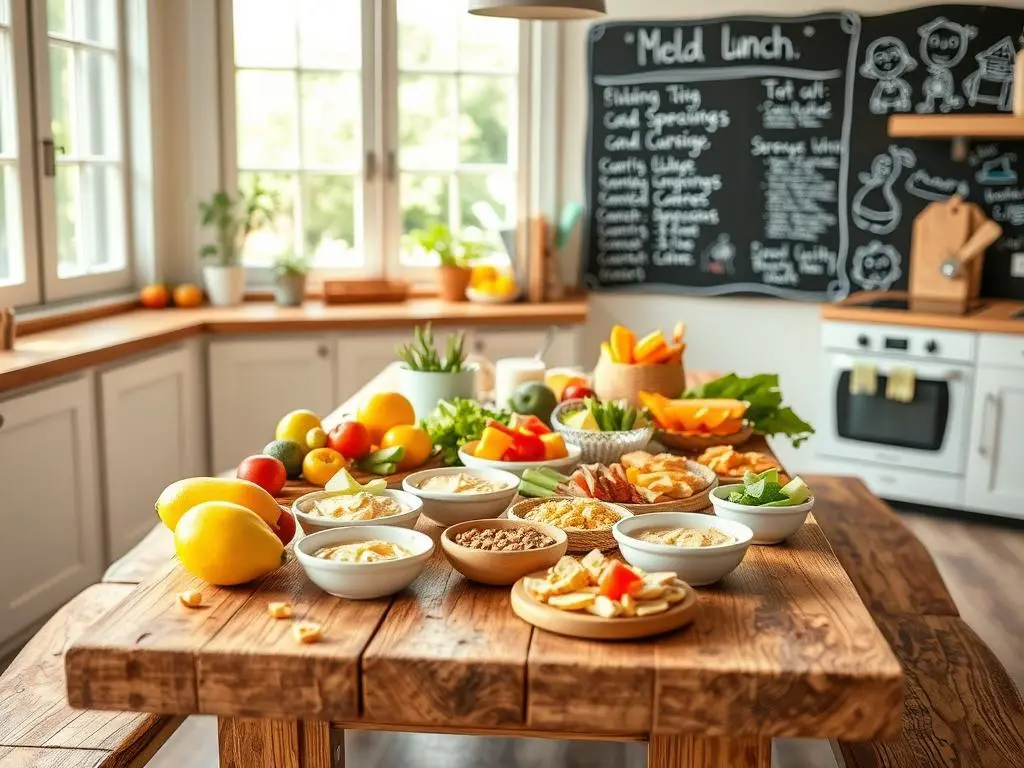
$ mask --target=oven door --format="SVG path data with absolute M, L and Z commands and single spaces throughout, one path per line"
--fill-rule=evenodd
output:
M 969 404 L 973 390 L 973 370 L 969 367 L 947 363 L 917 361 L 910 362 L 881 357 L 856 357 L 833 353 L 827 356 L 827 421 L 822 439 L 821 451 L 828 455 L 953 474 L 962 474 L 965 467 Z M 909 404 L 886 399 L 885 392 L 889 373 L 897 367 L 912 368 L 916 375 L 915 398 Z M 854 395 L 849 392 L 854 365 L 859 363 L 875 365 L 878 378 L 876 395 Z

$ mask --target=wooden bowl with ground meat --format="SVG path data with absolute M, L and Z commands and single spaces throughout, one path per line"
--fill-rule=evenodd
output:
M 456 524 L 446 529 L 440 539 L 442 549 L 452 566 L 468 579 L 488 585 L 511 585 L 524 575 L 553 566 L 567 551 L 568 540 L 565 532 L 553 525 L 500 519 L 484 519 Z

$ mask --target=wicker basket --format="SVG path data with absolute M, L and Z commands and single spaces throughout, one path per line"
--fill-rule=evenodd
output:
M 623 454 L 645 448 L 650 441 L 654 431 L 651 425 L 627 431 L 607 432 L 598 432 L 573 428 L 566 425 L 561 419 L 586 407 L 582 401 L 568 401 L 557 406 L 551 418 L 553 428 L 564 436 L 566 441 L 581 448 L 580 463 L 585 464 L 595 463 L 610 464 L 618 460 Z
M 710 512 L 712 505 L 710 501 L 710 494 L 719 484 L 718 476 L 711 469 L 692 460 L 686 460 L 687 470 L 708 482 L 708 486 L 703 490 L 687 498 L 651 504 L 623 504 L 623 506 L 635 515 L 639 515 L 660 512 Z
M 625 399 L 630 405 L 638 405 L 638 392 L 645 391 L 658 393 L 668 397 L 679 397 L 685 387 L 684 368 L 679 364 L 623 364 L 610 362 L 603 354 L 594 371 L 594 390 L 600 401 Z
M 750 438 L 754 432 L 753 428 L 749 424 L 740 431 L 730 435 L 712 436 L 692 435 L 680 432 L 665 430 L 657 430 L 653 438 L 667 448 L 683 451 L 701 452 L 711 447 L 726 445 L 735 446 L 742 444 Z
M 577 553 L 590 551 L 594 549 L 609 550 L 617 547 L 611 528 L 593 531 L 581 529 L 565 528 L 568 540 L 568 551 Z M 506 514 L 510 520 L 525 520 L 524 515 L 538 505 L 552 500 L 565 499 L 577 501 L 587 501 L 583 499 L 568 497 L 550 497 L 523 500 L 511 506 Z M 622 505 L 603 502 L 597 502 L 619 514 L 620 518 L 630 517 L 634 514 Z

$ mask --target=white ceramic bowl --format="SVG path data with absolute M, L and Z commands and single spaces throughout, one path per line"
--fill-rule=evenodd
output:
M 734 570 L 743 559 L 751 543 L 753 533 L 750 528 L 740 523 L 700 513 L 665 512 L 646 514 L 623 519 L 613 527 L 613 535 L 625 560 L 630 564 L 649 572 L 674 571 L 679 578 L 693 586 L 707 585 L 718 581 Z M 709 529 L 713 527 L 735 537 L 736 543 L 711 547 L 691 549 L 643 541 L 632 537 L 650 529 L 681 528 Z
M 520 477 L 504 470 L 462 467 L 448 467 L 425 470 L 407 476 L 403 481 L 403 490 L 421 499 L 423 516 L 437 524 L 446 527 L 467 521 L 496 518 L 503 514 L 517 494 Z M 459 494 L 441 493 L 421 490 L 419 486 L 430 478 L 464 473 L 479 477 L 495 484 L 502 484 L 507 486 L 501 490 L 484 493 Z
M 742 505 L 727 500 L 731 491 L 743 489 L 742 483 L 717 487 L 711 492 L 710 499 L 717 518 L 738 522 L 748 527 L 753 531 L 752 543 L 762 545 L 777 544 L 794 535 L 802 527 L 815 502 L 813 495 L 802 504 L 786 507 L 757 507 Z
M 376 526 L 399 527 L 409 529 L 414 528 L 422 508 L 422 501 L 415 496 L 404 491 L 388 489 L 379 494 L 394 498 L 403 510 L 400 514 L 384 518 L 362 521 L 348 521 L 316 516 L 309 514 L 315 501 L 345 494 L 335 491 L 316 491 L 300 497 L 293 502 L 292 511 L 298 525 L 306 535 L 339 528 Z
M 494 461 L 475 457 L 471 452 L 476 445 L 476 440 L 463 446 L 459 452 L 459 458 L 466 467 L 488 469 L 500 469 L 520 477 L 526 469 L 548 467 L 562 473 L 567 473 L 573 469 L 580 463 L 581 453 L 579 446 L 566 442 L 566 448 L 569 455 L 566 458 L 548 461 L 522 462 Z
M 434 550 L 434 542 L 429 536 L 414 530 L 389 526 L 340 527 L 301 538 L 294 546 L 295 556 L 312 582 L 330 594 L 347 599 L 374 599 L 399 592 L 413 582 L 423 570 Z M 316 557 L 315 553 L 324 548 L 374 539 L 388 541 L 405 547 L 413 552 L 412 556 L 394 560 L 371 563 L 346 563 L 326 560 Z

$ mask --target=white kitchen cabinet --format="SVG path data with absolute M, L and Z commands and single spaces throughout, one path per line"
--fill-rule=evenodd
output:
M 966 506 L 981 512 L 1024 518 L 1024 436 L 1024 367 L 1015 361 L 1016 367 L 983 366 L 978 369 L 972 426 L 972 435 L 968 456 Z
M 206 474 L 206 447 L 200 379 L 201 368 L 197 345 L 186 345 L 100 373 L 100 387 L 102 410 L 101 430 L 104 453 L 106 531 L 108 559 L 114 560 L 125 554 L 151 530 L 156 521 L 152 504 L 165 486 L 181 478 Z
M 259 452 L 273 439 L 276 424 L 283 415 L 295 409 L 309 409 L 324 417 L 339 403 L 336 396 L 334 346 L 332 339 L 324 335 L 237 341 L 214 341 L 209 344 L 208 356 L 212 466 L 214 472 L 224 471 L 236 465 L 247 456 Z M 364 370 L 360 375 L 368 379 L 373 373 Z
M 0 398 L 0 487 L 3 493 L 4 532 L 0 542 L 0 645 L 53 612 L 81 590 L 99 580 L 103 569 L 102 521 L 100 511 L 99 474 L 93 378 L 89 375 L 15 397 Z
M 397 331 L 386 333 L 360 333 L 346 334 L 338 339 L 336 349 L 337 403 L 341 403 L 352 397 L 375 376 L 397 360 L 396 349 L 399 345 L 412 342 L 412 332 Z

